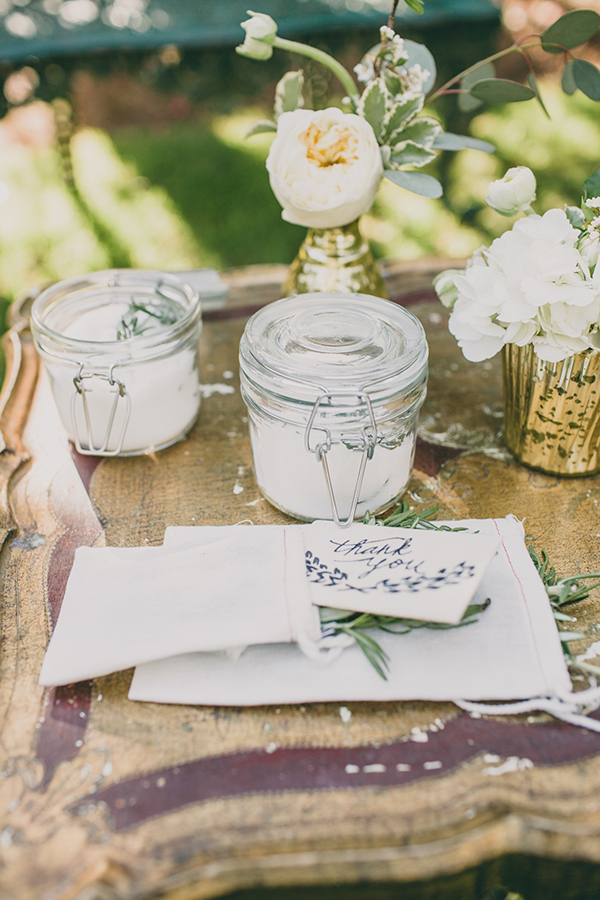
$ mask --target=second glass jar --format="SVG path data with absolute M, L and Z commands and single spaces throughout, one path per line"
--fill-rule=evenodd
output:
M 241 392 L 248 408 L 255 477 L 262 494 L 277 508 L 300 520 L 332 519 L 345 526 L 368 511 L 375 514 L 391 506 L 405 490 L 412 470 L 418 415 L 426 394 L 428 350 L 423 327 L 412 313 L 390 302 L 365 294 L 317 293 L 283 299 L 260 310 L 248 322 L 240 346 Z

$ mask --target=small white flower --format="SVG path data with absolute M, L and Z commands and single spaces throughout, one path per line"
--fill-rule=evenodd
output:
M 380 27 L 380 38 L 382 42 L 385 40 L 392 41 L 395 36 L 395 32 L 391 28 L 386 25 Z
M 413 66 L 404 68 L 402 80 L 407 92 L 411 91 L 415 93 L 422 93 L 424 85 L 429 78 L 431 73 L 426 69 L 422 69 L 421 65 L 417 63 Z
M 536 179 L 532 172 L 529 168 L 521 166 L 509 169 L 503 178 L 490 184 L 485 202 L 498 213 L 508 216 L 513 216 L 530 208 L 531 204 L 536 199 Z
M 253 12 L 248 9 L 247 14 L 252 17 L 241 24 L 246 33 L 245 42 L 235 48 L 238 54 L 258 60 L 265 60 L 271 58 L 273 51 L 273 45 L 277 32 L 277 23 L 267 14 Z
M 380 149 L 371 126 L 364 118 L 354 114 L 346 114 L 335 107 L 318 111 L 300 109 L 284 113 L 279 117 L 276 137 L 270 149 L 267 164 L 272 189 L 283 209 L 282 216 L 284 220 L 307 227 L 332 228 L 348 224 L 368 210 L 372 204 L 383 173 Z
M 358 64 L 354 67 L 354 71 L 358 79 L 361 83 L 368 84 L 375 78 L 374 64 L 365 57 L 365 61 Z

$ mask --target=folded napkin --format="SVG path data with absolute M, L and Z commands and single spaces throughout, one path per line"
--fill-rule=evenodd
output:
M 195 547 L 109 548 L 78 548 L 58 621 L 42 666 L 40 683 L 44 685 L 66 684 L 100 676 L 163 657 L 195 651 L 234 650 L 247 644 L 297 642 L 305 652 L 317 657 L 321 645 L 319 615 L 311 602 L 304 566 L 304 548 L 300 530 L 267 526 L 268 536 L 262 528 L 214 529 L 209 541 Z
M 249 647 L 235 662 L 222 653 L 188 653 L 137 666 L 129 694 L 130 699 L 155 702 L 242 706 L 332 701 L 421 700 L 501 700 L 556 696 L 570 692 L 571 684 L 564 661 L 559 637 L 546 593 L 526 550 L 522 525 L 513 517 L 496 520 L 468 520 L 450 524 L 501 539 L 501 548 L 486 570 L 474 598 L 475 602 L 493 601 L 474 624 L 451 630 L 416 630 L 404 635 L 374 633 L 391 660 L 387 682 L 378 676 L 357 646 L 348 649 L 328 668 L 317 667 L 294 645 L 272 644 Z M 167 529 L 165 545 L 190 542 L 201 529 Z M 236 531 L 262 530 L 235 526 Z M 301 533 L 302 525 L 289 530 Z
M 312 602 L 316 605 L 397 617 L 447 623 L 458 623 L 472 599 L 484 573 L 501 542 L 500 534 L 458 533 L 356 524 L 342 530 L 331 522 L 319 521 L 309 525 L 291 527 L 303 534 L 306 568 Z M 164 545 L 169 547 L 202 546 L 212 541 L 219 532 L 238 533 L 241 525 L 216 527 L 177 526 L 166 529 Z M 263 533 L 270 528 L 276 530 L 282 526 L 260 526 Z

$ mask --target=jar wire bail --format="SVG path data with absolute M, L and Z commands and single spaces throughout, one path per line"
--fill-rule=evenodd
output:
M 116 456 L 121 452 L 131 413 L 131 400 L 124 383 L 114 377 L 114 368 L 119 363 L 113 363 L 108 374 L 92 371 L 84 374 L 84 364 L 80 363 L 77 375 L 73 379 L 75 390 L 71 404 L 71 417 L 73 434 L 77 451 L 83 455 L 93 455 Z M 97 448 L 94 444 L 91 418 L 86 395 L 88 391 L 83 384 L 84 380 L 98 378 L 109 383 L 109 387 L 117 387 L 112 393 L 114 397 L 110 411 L 104 437 L 102 443 Z M 107 449 L 111 436 L 116 415 L 118 403 L 122 397 L 125 402 L 125 414 L 123 423 L 116 447 L 112 450 Z M 76 412 L 77 398 L 81 396 L 87 435 L 87 446 L 83 445 L 80 436 Z
M 305 432 L 305 447 L 307 451 L 315 454 L 317 460 L 322 463 L 326 483 L 330 499 L 334 522 L 339 527 L 344 528 L 348 527 L 353 523 L 359 499 L 367 463 L 373 457 L 377 436 L 377 428 L 371 400 L 368 394 L 363 390 L 355 392 L 330 392 L 326 391 L 318 397 L 313 407 Z M 349 512 L 347 517 L 344 521 L 340 517 L 328 463 L 327 454 L 332 445 L 330 429 L 315 426 L 314 422 L 323 401 L 332 401 L 334 397 L 344 397 L 344 399 L 355 399 L 366 405 L 369 417 L 370 433 L 365 425 L 361 430 L 363 443 L 362 456 L 356 483 L 352 498 Z M 325 432 L 325 439 L 311 449 L 310 444 L 310 435 L 313 430 Z

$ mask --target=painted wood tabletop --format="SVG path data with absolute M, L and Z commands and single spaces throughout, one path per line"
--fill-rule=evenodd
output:
M 231 287 L 226 308 L 207 313 L 201 340 L 201 367 L 205 393 L 199 422 L 185 441 L 152 456 L 122 459 L 82 457 L 73 450 L 58 419 L 46 378 L 40 374 L 27 323 L 28 300 L 15 304 L 6 338 L 7 378 L 0 399 L 0 427 L 6 446 L 0 455 L 1 598 L 0 723 L 0 897 L 7 900 L 202 900 L 245 888 L 384 882 L 423 885 L 423 897 L 439 896 L 439 885 L 462 876 L 461 900 L 477 900 L 493 861 L 510 854 L 548 860 L 547 876 L 537 880 L 540 898 L 571 897 L 560 874 L 586 868 L 586 888 L 600 895 L 600 735 L 540 715 L 499 719 L 470 717 L 450 703 L 349 703 L 342 719 L 339 703 L 284 707 L 212 708 L 135 703 L 126 699 L 131 671 L 48 692 L 37 684 L 42 657 L 58 614 L 76 547 L 160 545 L 166 525 L 230 524 L 249 518 L 256 524 L 285 522 L 286 518 L 262 500 L 253 480 L 246 418 L 237 377 L 237 345 L 249 313 L 279 296 L 284 267 L 253 267 L 224 274 Z M 501 443 L 501 383 L 499 359 L 476 365 L 465 361 L 446 330 L 447 317 L 431 290 L 431 276 L 443 266 L 437 260 L 387 266 L 391 298 L 410 306 L 425 325 L 431 350 L 431 376 L 408 498 L 418 510 L 437 504 L 440 519 L 517 515 L 538 549 L 546 548 L 561 575 L 600 569 L 600 477 L 560 480 L 516 465 Z M 600 604 L 592 595 L 576 613 L 590 644 L 600 619 Z M 509 756 L 532 761 L 529 769 L 493 773 Z

